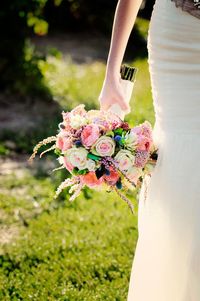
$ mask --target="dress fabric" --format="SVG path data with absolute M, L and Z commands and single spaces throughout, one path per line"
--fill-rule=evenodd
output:
M 200 20 L 179 8 L 170 0 L 156 0 L 154 5 L 149 27 L 147 44 L 148 50 L 148 61 L 151 80 L 152 93 L 155 115 L 155 122 L 153 130 L 154 139 L 159 149 L 158 161 L 151 177 L 147 177 L 147 195 L 145 200 L 144 193 L 144 183 L 140 191 L 138 209 L 138 237 L 132 267 L 128 295 L 128 301 L 200 301 L 200 166 Z

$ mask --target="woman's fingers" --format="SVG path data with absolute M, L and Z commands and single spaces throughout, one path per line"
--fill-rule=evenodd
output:
M 109 101 L 107 101 L 99 99 L 100 105 L 101 110 L 105 110 L 106 111 L 110 108 L 111 104 L 110 105 Z
M 130 108 L 129 104 L 128 104 L 123 100 L 118 100 L 120 99 L 115 100 L 107 99 L 103 99 L 99 98 L 100 106 L 101 109 L 104 110 L 108 110 L 112 105 L 117 104 L 120 106 L 121 110 L 123 110 L 125 112 L 130 112 Z
M 124 87 L 124 82 L 118 80 L 120 79 L 116 78 L 108 78 L 104 80 L 102 89 L 98 99 L 100 103 L 100 108 L 103 110 L 109 110 L 112 105 L 117 104 L 120 106 L 121 110 L 127 113 L 130 112 L 129 99 L 127 99 L 127 92 L 126 94 L 127 89 L 125 85 Z

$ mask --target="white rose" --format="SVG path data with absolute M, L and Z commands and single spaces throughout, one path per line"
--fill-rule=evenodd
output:
M 70 118 L 70 125 L 73 129 L 77 129 L 87 124 L 87 119 L 85 117 L 78 115 L 71 115 Z
M 62 165 L 64 164 L 64 157 L 62 156 L 58 157 L 57 159 L 61 166 Z
M 86 149 L 82 147 L 76 148 L 77 147 L 73 147 L 65 152 L 65 156 L 67 157 L 69 162 L 75 167 L 76 167 L 81 170 L 87 168 L 87 157 L 88 153 Z
M 96 165 L 94 161 L 90 159 L 88 159 L 87 162 L 87 167 L 89 171 L 95 171 L 96 169 Z
M 135 156 L 128 150 L 120 150 L 115 157 L 115 161 L 116 160 L 118 164 L 118 168 L 123 171 L 127 171 L 129 169 L 133 166 L 135 160 Z
M 137 185 L 137 182 L 140 176 L 143 176 L 143 173 L 141 169 L 142 168 L 138 168 L 134 166 L 133 166 L 131 167 L 130 167 L 126 173 L 126 176 Z
M 127 148 L 134 149 L 134 148 L 137 144 L 137 139 L 138 137 L 136 133 L 132 132 L 128 133 L 125 135 L 125 144 Z

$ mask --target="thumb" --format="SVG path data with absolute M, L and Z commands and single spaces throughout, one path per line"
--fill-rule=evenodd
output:
M 107 111 L 109 109 L 111 105 L 109 101 L 104 99 L 99 99 L 100 103 L 100 109 L 103 110 Z
M 122 110 L 126 112 L 130 112 L 130 107 L 128 103 L 125 103 L 127 102 L 123 100 L 125 99 L 119 99 L 117 103 L 118 103 Z

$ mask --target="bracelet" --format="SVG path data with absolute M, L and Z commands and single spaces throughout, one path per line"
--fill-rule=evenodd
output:
M 136 74 L 138 70 L 139 69 L 135 67 L 131 67 L 127 65 L 123 64 L 122 66 L 121 64 L 120 70 L 121 78 L 125 80 L 130 80 L 128 81 L 134 82 L 135 80 Z

